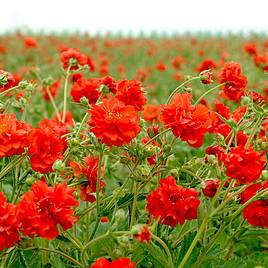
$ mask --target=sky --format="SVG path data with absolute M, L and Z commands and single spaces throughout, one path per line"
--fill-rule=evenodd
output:
M 194 32 L 201 31 L 209 31 L 214 33 L 237 32 L 242 31 L 246 33 L 252 31 L 259 32 L 268 31 L 268 0 L 177 0 L 135 0 L 131 1 L 127 0 L 0 0 L 1 11 L 0 14 L 0 33 L 18 28 L 22 30 L 30 29 L 34 31 L 60 32 L 65 31 L 73 32 L 78 30 L 82 32 L 97 33 L 117 32 L 120 31 L 126 34 L 139 34 L 142 30 L 145 34 L 153 31 L 171 33 L 182 33 L 188 31 Z

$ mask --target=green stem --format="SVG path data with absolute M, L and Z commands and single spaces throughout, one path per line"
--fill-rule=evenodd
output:
M 169 268 L 173 268 L 174 267 L 172 259 L 172 256 L 168 247 L 164 241 L 157 236 L 152 233 L 151 232 L 151 237 L 159 243 L 164 249 L 168 257 Z
M 166 103 L 167 104 L 169 104 L 173 96 L 185 85 L 192 81 L 196 80 L 200 80 L 200 77 L 193 77 L 189 79 L 184 82 L 173 90 L 171 94 L 170 94 Z
M 171 130 L 173 129 L 169 128 L 167 129 L 166 129 L 159 133 L 148 141 L 148 142 L 143 145 L 143 149 L 144 148 L 150 144 L 151 142 L 155 140 L 160 136 L 170 131 Z
M 84 264 L 87 265 L 88 263 L 87 264 L 86 253 L 88 248 L 95 243 L 109 236 L 110 233 L 108 232 L 88 242 L 83 248 L 81 252 L 81 259 Z
M 70 65 L 67 70 L 66 73 L 66 75 L 64 85 L 64 98 L 63 109 L 62 122 L 64 123 L 66 119 L 67 103 L 68 87 L 68 80 L 69 78 L 71 65 Z
M 54 109 L 56 115 L 58 120 L 60 121 L 61 120 L 59 111 L 55 103 L 53 96 L 51 94 L 50 89 L 49 91 L 46 85 L 45 87 L 46 93 L 47 93 Z
M 138 183 L 135 181 L 134 180 L 133 191 L 134 195 L 132 208 L 131 215 L 129 230 L 130 228 L 130 231 L 135 223 L 135 217 L 137 205 L 138 193 Z
M 70 256 L 66 254 L 61 251 L 55 250 L 55 249 L 40 247 L 30 247 L 22 250 L 25 250 L 23 251 L 34 250 L 41 250 L 53 253 L 61 256 L 73 263 L 80 267 L 86 268 L 85 267 L 85 266 Z
M 204 93 L 199 97 L 195 103 L 196 106 L 206 95 L 207 95 L 216 89 L 223 86 L 224 84 L 225 86 L 225 83 L 221 83 L 223 84 L 220 84 L 210 89 Z
M 253 139 L 258 127 L 259 127 L 260 124 L 262 120 L 266 115 L 266 113 L 265 113 L 261 115 L 258 119 L 253 129 L 250 134 L 250 135 L 245 145 L 245 149 L 246 147 L 247 149 L 250 144 L 252 140 Z
M 0 97 L 4 96 L 8 93 L 14 90 L 18 90 L 16 89 L 20 88 L 19 84 L 18 86 L 13 87 L 6 90 L 0 93 Z
M 21 155 L 15 158 L 2 169 L 0 173 L 0 182 L 4 176 L 17 165 L 22 161 L 25 155 Z

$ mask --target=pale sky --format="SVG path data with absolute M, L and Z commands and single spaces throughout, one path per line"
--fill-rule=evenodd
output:
M 199 31 L 223 32 L 230 31 L 236 32 L 241 31 L 255 31 L 259 32 L 264 31 L 268 32 L 268 0 L 177 0 L 135 0 L 131 1 L 125 0 L 44 0 L 0 0 L 0 33 L 19 27 L 21 29 L 29 28 L 33 30 L 57 31 L 59 32 L 64 30 L 75 31 L 75 30 L 86 31 L 90 33 L 105 33 L 108 31 L 116 32 L 120 30 L 126 33 L 130 32 L 137 34 L 142 30 L 146 33 L 153 31 L 172 33 L 172 32 Z

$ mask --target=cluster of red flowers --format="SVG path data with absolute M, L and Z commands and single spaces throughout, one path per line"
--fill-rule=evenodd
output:
M 256 200 L 252 202 L 244 208 L 242 213 L 243 217 L 247 220 L 248 223 L 254 226 L 259 226 L 263 228 L 268 228 L 268 199 L 263 199 L 261 200 Z M 248 187 L 247 188 L 241 195 L 240 200 L 241 198 L 241 203 L 243 204 L 249 200 L 256 195 L 257 192 L 266 189 L 268 189 L 268 182 L 266 181 L 267 182 L 254 184 Z
M 55 184 L 54 187 L 49 187 L 44 181 L 38 181 L 32 186 L 32 190 L 23 195 L 21 201 L 18 203 L 19 217 L 22 224 L 22 233 L 31 237 L 35 235 L 43 237 L 48 239 L 52 239 L 58 236 L 58 230 L 57 225 L 60 225 L 65 230 L 71 228 L 78 218 L 74 216 L 74 211 L 70 208 L 79 205 L 73 195 L 74 189 L 72 188 L 68 188 L 65 183 L 59 184 Z
M 25 149 L 29 146 L 29 133 L 31 129 L 31 127 L 25 123 L 23 122 L 19 122 L 14 114 L 0 114 L 0 158 L 10 156 L 23 154 Z
M 110 261 L 108 259 L 104 258 L 100 258 L 93 263 L 95 264 L 92 264 L 91 268 L 133 268 L 137 265 L 133 262 L 131 262 L 131 260 L 127 258 L 120 258 L 116 260 Z
M 226 173 L 229 177 L 237 180 L 241 184 L 246 184 L 256 180 L 259 178 L 262 172 L 263 168 L 266 163 L 266 157 L 261 155 L 255 151 L 251 148 L 247 149 L 243 146 L 239 146 L 231 148 L 230 152 L 225 155 L 223 162 L 226 168 Z
M 18 231 L 20 227 L 21 223 L 18 219 L 18 212 L 16 206 L 12 204 L 8 204 L 2 192 L 0 192 L 0 250 L 1 252 L 4 248 L 8 248 L 14 245 L 19 239 L 19 235 Z
M 204 140 L 204 134 L 208 131 L 212 124 L 209 111 L 205 105 L 199 104 L 195 106 L 190 103 L 192 95 L 186 92 L 182 94 L 177 93 L 174 98 L 170 104 L 163 105 L 162 110 L 161 119 L 165 126 L 165 128 L 172 128 L 173 133 L 176 137 L 180 137 L 182 141 L 186 141 L 190 146 L 199 147 L 203 144 Z
M 94 195 L 92 194 L 96 192 L 97 177 L 98 175 L 98 167 L 99 161 L 98 157 L 86 157 L 84 160 L 84 165 L 74 161 L 70 161 L 69 166 L 73 169 L 73 173 L 74 177 L 79 178 L 83 175 L 85 176 L 88 182 L 89 183 L 80 186 L 81 198 L 82 200 L 90 202 L 94 202 L 96 199 Z M 105 184 L 102 179 L 100 182 L 100 190 L 102 189 Z M 102 174 L 103 172 L 105 170 L 102 170 Z
M 90 131 L 95 134 L 97 138 L 102 140 L 102 142 L 108 145 L 122 146 L 124 144 L 128 144 L 134 138 L 135 138 L 140 131 L 139 122 L 139 117 L 135 107 L 131 105 L 127 105 L 115 97 L 112 97 L 108 99 L 103 99 L 102 103 L 95 105 L 88 111 L 91 117 L 88 123 L 91 127 Z
M 241 68 L 239 64 L 234 62 L 228 62 L 223 66 L 221 74 L 220 83 L 224 83 L 223 87 L 222 85 L 222 91 L 223 89 L 222 95 L 228 99 L 228 100 L 232 100 L 238 102 L 241 100 L 242 96 L 244 96 L 244 92 L 247 84 L 247 78 L 242 73 Z
M 52 167 L 55 161 L 64 158 L 63 153 L 67 146 L 66 140 L 61 136 L 67 133 L 66 127 L 64 124 L 52 119 L 53 120 L 44 119 L 39 123 L 39 127 L 33 129 L 30 133 L 30 144 L 28 154 L 30 157 L 30 162 L 32 169 L 39 172 L 43 174 L 53 171 Z
M 176 184 L 175 178 L 171 176 L 168 177 L 160 180 L 160 186 L 155 190 L 150 193 L 147 197 L 147 207 L 150 213 L 155 219 L 159 219 L 161 223 L 174 227 L 178 224 L 183 224 L 187 220 L 197 219 L 197 210 L 200 203 L 198 196 L 198 192 L 194 189 L 190 188 L 185 188 Z
M 12 246 L 20 240 L 19 232 L 30 237 L 39 236 L 49 239 L 52 239 L 58 236 L 58 224 L 65 230 L 70 229 L 77 220 L 71 207 L 79 205 L 73 195 L 74 189 L 72 188 L 68 188 L 66 184 L 55 184 L 54 187 L 50 187 L 43 181 L 38 181 L 33 185 L 31 190 L 23 195 L 21 201 L 16 205 L 7 203 L 1 191 L 0 194 L 0 251 L 4 249 Z
M 243 116 L 246 112 L 246 106 L 241 106 L 232 112 L 230 112 L 230 108 L 226 106 L 218 101 L 217 100 L 215 104 L 216 108 L 216 112 L 221 116 L 227 120 L 233 120 L 233 122 L 237 124 L 242 118 Z M 228 125 L 215 113 L 212 114 L 213 118 L 213 125 L 212 129 L 213 133 L 217 134 L 221 134 L 224 138 L 228 138 L 229 137 L 226 142 L 228 144 L 230 138 L 230 134 L 232 130 L 232 128 Z M 238 131 L 236 136 L 236 140 L 238 145 L 245 145 L 248 139 L 248 136 L 242 131 Z
M 61 52 L 60 59 L 63 65 L 64 69 L 68 69 L 69 65 L 71 70 L 75 70 L 79 68 L 79 66 L 81 66 L 88 65 L 91 70 L 94 70 L 94 65 L 92 59 L 86 55 L 81 53 L 79 49 L 75 48 L 68 48 L 70 49 L 65 49 Z

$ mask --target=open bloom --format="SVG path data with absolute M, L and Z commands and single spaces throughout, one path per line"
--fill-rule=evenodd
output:
M 268 199 L 256 200 L 252 202 L 244 208 L 242 214 L 244 219 L 246 219 L 249 224 L 255 226 L 259 226 L 263 228 L 268 228 Z M 248 187 L 247 188 L 240 196 L 241 202 L 243 204 L 256 195 L 257 191 L 262 191 L 260 190 L 268 189 L 268 183 L 266 182 L 262 184 L 260 183 L 254 184 Z
M 81 53 L 79 49 L 75 48 L 68 48 L 70 49 L 65 49 L 65 50 L 61 52 L 60 59 L 61 63 L 62 62 L 64 69 L 66 69 L 71 65 L 71 69 L 73 70 L 78 69 L 78 65 L 83 66 L 88 64 L 88 57 L 84 54 Z M 73 61 L 71 64 L 71 59 Z
M 187 220 L 197 219 L 197 210 L 200 203 L 198 199 L 198 193 L 195 189 L 191 188 L 185 188 L 176 184 L 175 177 L 170 176 L 161 180 L 160 181 L 160 186 L 155 190 L 150 193 L 147 197 L 147 207 L 151 215 L 156 219 L 160 219 L 161 223 L 174 227 L 178 224 L 183 224 Z
M 140 131 L 139 122 L 139 116 L 133 105 L 126 105 L 115 97 L 107 99 L 103 99 L 103 102 L 97 105 L 93 105 L 91 109 L 87 112 L 91 115 L 91 117 L 88 123 L 91 127 L 90 131 L 94 133 L 97 138 L 101 139 L 104 144 L 111 145 L 120 146 L 124 144 L 128 144 L 134 138 L 135 138 Z
M 32 187 L 30 191 L 23 195 L 22 199 L 18 204 L 19 213 L 22 224 L 22 233 L 31 237 L 37 235 L 50 240 L 58 236 L 58 229 L 57 225 L 59 225 L 65 230 L 71 228 L 78 218 L 74 216 L 74 211 L 71 207 L 78 206 L 78 202 L 73 195 L 74 189 L 67 187 L 66 183 L 59 184 L 55 184 L 54 187 L 50 187 L 43 181 L 37 181 Z
M 39 172 L 43 174 L 53 171 L 52 167 L 55 161 L 64 158 L 63 153 L 67 146 L 66 140 L 63 138 L 61 136 L 67 133 L 66 126 L 63 124 L 55 120 L 44 119 L 39 123 L 39 127 L 32 130 L 30 134 L 30 141 L 31 145 L 29 147 L 28 154 L 30 157 L 30 162 L 32 169 Z
M 74 177 L 81 178 L 83 174 L 87 179 L 88 183 L 80 186 L 81 199 L 85 201 L 92 202 L 96 200 L 94 193 L 96 192 L 97 178 L 98 174 L 98 170 L 99 158 L 97 157 L 86 157 L 84 160 L 84 165 L 81 164 L 74 161 L 70 161 L 69 165 L 73 170 Z M 100 190 L 102 189 L 105 184 L 102 179 L 100 182 Z M 103 173 L 103 169 L 101 173 Z
M 70 93 L 72 97 L 74 102 L 79 102 L 82 97 L 86 97 L 87 98 L 89 103 L 92 104 L 96 103 L 101 93 L 99 90 L 98 90 L 101 83 L 100 79 L 96 78 L 89 79 L 81 78 L 74 83 Z
M 5 198 L 2 192 L 0 192 L 0 250 L 1 252 L 4 248 L 8 248 L 13 246 L 19 239 L 19 235 L 18 231 L 20 227 L 20 222 L 18 218 L 18 213 L 15 205 L 7 203 Z
M 246 184 L 256 180 L 260 177 L 264 166 L 266 162 L 260 154 L 256 152 L 251 148 L 247 149 L 243 146 L 238 146 L 232 148 L 229 153 L 225 155 L 223 161 L 226 168 L 226 174 L 231 178 L 235 179 L 242 184 Z
M 142 90 L 140 82 L 136 80 L 122 80 L 117 83 L 117 87 L 116 96 L 119 100 L 123 102 L 127 105 L 133 105 L 137 111 L 141 111 L 142 110 L 145 103 L 146 103 L 146 99 Z
M 220 79 L 220 83 L 225 83 L 222 88 L 223 92 L 222 92 L 224 97 L 225 97 L 229 100 L 233 100 L 237 102 L 239 102 L 244 95 L 244 91 L 247 84 L 247 80 L 246 76 L 242 74 L 242 72 L 241 68 L 239 64 L 234 62 L 230 62 L 228 63 L 227 63 L 223 66 Z
M 195 147 L 200 147 L 203 143 L 205 133 L 206 133 L 211 126 L 212 123 L 210 117 L 209 110 L 205 105 L 199 104 L 195 106 L 190 104 L 191 99 L 192 95 L 186 92 L 182 94 L 177 93 L 174 98 L 171 104 L 163 105 L 162 110 L 161 119 L 164 124 L 166 128 L 171 128 L 174 135 L 181 138 L 181 140 L 186 141 L 190 146 Z
M 25 149 L 25 148 L 29 146 L 29 133 L 31 129 L 31 127 L 25 123 L 23 122 L 19 122 L 16 118 L 15 114 L 0 114 L 0 158 L 8 156 L 19 155 L 23 154 Z

